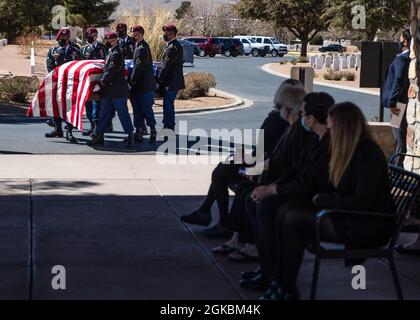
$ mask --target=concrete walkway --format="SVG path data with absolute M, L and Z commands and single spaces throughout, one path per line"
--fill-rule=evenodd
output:
M 212 165 L 158 165 L 155 156 L 122 155 L 118 156 L 59 156 L 1 155 L 0 160 L 0 258 L 0 299 L 227 299 L 254 299 L 262 294 L 241 290 L 237 282 L 240 272 L 254 269 L 256 265 L 241 265 L 229 263 L 225 258 L 213 258 L 210 250 L 221 242 L 204 239 L 198 228 L 190 228 L 179 222 L 179 216 L 190 212 L 200 204 L 208 188 Z M 387 265 L 378 261 L 367 262 L 367 290 L 363 292 L 351 290 L 351 271 L 338 261 L 322 264 L 319 291 L 319 299 L 394 299 L 395 295 Z M 405 294 L 408 299 L 420 299 L 420 258 L 398 257 L 398 265 Z M 308 297 L 313 262 L 311 256 L 307 255 L 300 274 L 300 283 L 303 299 Z M 67 290 L 56 291 L 51 288 L 52 268 L 55 264 L 66 267 Z

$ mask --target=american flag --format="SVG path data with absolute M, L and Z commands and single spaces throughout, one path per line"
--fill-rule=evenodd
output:
M 27 114 L 28 117 L 59 117 L 70 123 L 78 129 L 83 130 L 83 123 L 82 123 L 85 106 L 85 104 L 93 93 L 93 88 L 98 82 L 103 72 L 105 60 L 82 60 L 67 63 L 50 72 L 42 82 L 37 92 L 34 97 Z M 133 60 L 125 60 L 125 71 L 127 78 L 133 70 Z M 154 65 L 154 72 L 158 69 Z

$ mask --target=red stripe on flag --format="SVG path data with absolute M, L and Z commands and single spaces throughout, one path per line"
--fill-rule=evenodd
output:
M 68 78 L 68 74 L 71 68 L 76 64 L 80 62 L 81 61 L 74 61 L 70 63 L 59 68 L 64 68 L 64 72 L 63 72 L 61 81 L 62 81 L 61 99 L 62 99 L 62 108 L 61 113 L 62 111 L 61 118 L 65 121 L 67 121 L 67 103 L 66 98 L 67 88 Z
M 83 68 L 91 63 L 92 62 L 89 61 L 81 63 L 77 67 L 76 71 L 74 73 L 73 85 L 72 92 L 72 106 L 71 111 L 72 109 L 70 122 L 74 124 L 74 119 L 76 113 L 77 115 L 77 111 L 76 109 L 77 107 L 76 102 L 77 104 L 77 99 L 80 79 L 80 73 Z M 83 87 L 82 85 L 82 89 L 83 91 Z
M 58 68 L 55 68 L 52 75 L 52 86 L 51 91 L 53 107 L 53 113 L 54 117 L 60 117 L 59 109 L 58 105 L 57 96 L 58 78 Z
M 47 116 L 46 115 L 45 105 L 46 97 L 46 90 L 45 79 L 44 79 L 37 94 L 38 94 L 38 100 L 40 116 L 43 117 Z

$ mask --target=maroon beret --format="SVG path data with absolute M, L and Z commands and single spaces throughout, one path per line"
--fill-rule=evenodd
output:
M 172 31 L 177 32 L 177 29 L 175 25 L 171 24 L 168 24 L 163 27 L 163 31 Z
M 118 39 L 118 37 L 117 33 L 113 32 L 106 32 L 105 34 L 105 38 L 103 39 L 107 40 L 114 39 Z
M 56 40 L 58 40 L 60 36 L 70 36 L 71 34 L 70 29 L 67 27 L 63 27 L 65 28 L 61 28 L 58 32 L 56 36 Z
M 98 34 L 98 32 L 96 28 L 89 28 L 86 30 L 86 34 L 87 36 L 93 34 Z
M 144 33 L 144 28 L 142 26 L 138 25 L 136 26 L 135 26 L 131 28 L 131 32 L 137 32 Z
M 117 30 L 122 29 L 127 29 L 127 25 L 124 23 L 119 23 L 116 28 Z

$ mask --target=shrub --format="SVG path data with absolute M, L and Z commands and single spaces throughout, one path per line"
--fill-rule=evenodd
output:
M 180 91 L 177 98 L 180 100 L 186 100 L 199 97 L 204 97 L 208 95 L 210 89 L 216 87 L 216 81 L 213 75 L 209 73 L 201 73 L 193 72 L 185 75 L 185 80 L 186 88 Z
M 38 79 L 36 77 L 14 76 L 8 76 L 0 78 L 0 98 L 7 101 L 11 101 L 21 103 L 28 103 L 28 94 L 33 93 L 38 89 L 39 83 Z
M 306 57 L 300 56 L 297 61 L 299 63 L 309 63 L 309 59 Z
M 280 61 L 280 65 L 286 65 L 287 63 L 287 61 Z
M 295 59 L 294 58 L 291 62 L 292 65 L 297 65 L 297 60 Z
M 344 75 L 344 73 L 339 71 L 333 71 L 330 69 L 328 69 L 328 70 L 323 76 L 325 80 L 337 81 L 341 81 L 343 79 Z
M 345 71 L 347 72 L 343 72 L 343 76 L 346 81 L 355 81 L 356 77 L 356 76 L 355 72 L 349 71 Z

